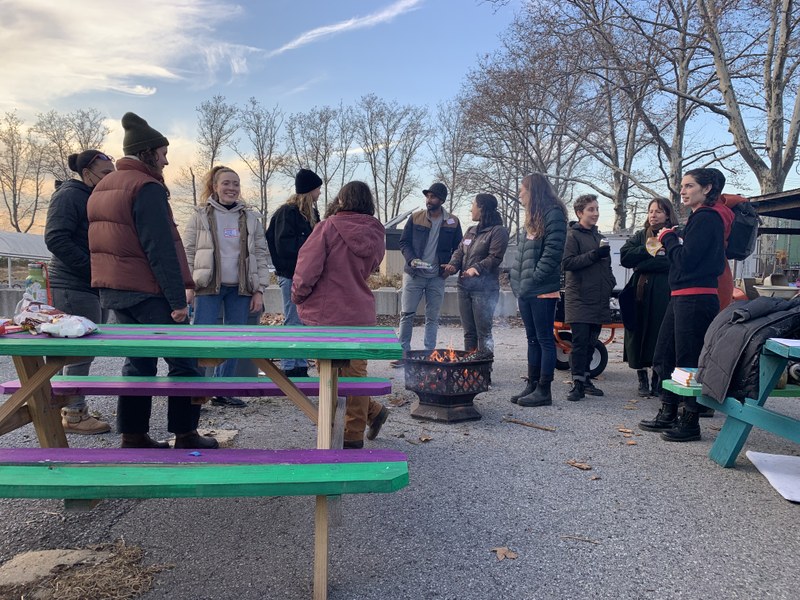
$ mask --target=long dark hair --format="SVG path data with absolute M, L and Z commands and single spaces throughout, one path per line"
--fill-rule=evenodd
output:
M 648 204 L 648 213 L 651 206 L 655 203 L 666 215 L 666 221 L 663 227 L 669 228 L 678 225 L 679 223 L 677 215 L 671 202 L 667 198 L 661 197 L 654 197 Z M 653 231 L 648 217 L 646 220 L 645 228 L 648 235 L 652 235 Z
M 722 172 L 714 168 L 697 168 L 685 172 L 683 176 L 691 176 L 699 185 L 703 187 L 711 184 L 711 189 L 706 195 L 703 205 L 708 206 L 713 206 L 718 199 L 724 187 L 726 180 Z
M 497 209 L 498 205 L 497 198 L 491 194 L 482 193 L 476 195 L 475 200 L 476 204 L 480 210 L 480 218 L 478 224 L 478 229 L 484 229 L 498 225 L 502 225 L 502 217 Z
M 344 211 L 348 211 L 373 216 L 375 212 L 375 206 L 372 194 L 368 185 L 361 181 L 353 181 L 344 185 L 339 192 L 337 196 L 338 200 L 338 207 L 335 212 Z
M 526 213 L 525 228 L 528 233 L 536 237 L 543 237 L 545 226 L 544 215 L 554 207 L 558 207 L 561 211 L 566 222 L 567 212 L 564 203 L 557 197 L 555 189 L 544 174 L 538 173 L 530 173 L 523 178 L 522 184 L 529 192 L 530 201 L 525 208 Z

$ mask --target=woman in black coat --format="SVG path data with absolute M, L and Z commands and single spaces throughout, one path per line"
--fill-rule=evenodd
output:
M 521 203 L 525 209 L 525 238 L 519 241 L 516 257 L 510 275 L 512 289 L 518 300 L 519 312 L 525 326 L 527 342 L 528 383 L 521 393 L 511 397 L 511 402 L 524 406 L 540 406 L 552 404 L 551 388 L 556 364 L 556 353 L 553 329 L 556 304 L 559 297 L 561 264 L 566 236 L 566 209 L 544 174 L 534 173 L 523 178 L 519 196 Z
M 596 195 L 587 194 L 578 197 L 572 205 L 579 220 L 568 229 L 562 267 L 565 273 L 565 319 L 572 331 L 571 371 L 573 383 L 567 399 L 573 402 L 582 399 L 586 393 L 602 397 L 603 392 L 594 386 L 589 377 L 591 357 L 601 329 L 601 325 L 611 321 L 609 301 L 615 282 L 611 266 L 609 242 L 599 233 L 596 224 L 599 218 L 599 207 Z
M 632 289 L 635 328 L 625 328 L 623 360 L 633 369 L 637 369 L 638 381 L 638 395 L 642 397 L 657 396 L 660 389 L 660 379 L 654 369 L 649 379 L 647 369 L 653 365 L 653 356 L 658 335 L 670 298 L 670 291 L 668 279 L 669 263 L 665 250 L 656 237 L 662 228 L 676 226 L 678 222 L 672 204 L 665 198 L 658 197 L 650 201 L 646 225 L 623 245 L 620 258 L 621 266 L 635 270 L 626 288 Z

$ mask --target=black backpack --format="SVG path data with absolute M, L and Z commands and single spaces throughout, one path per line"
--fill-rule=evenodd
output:
M 727 259 L 743 260 L 750 256 L 755 249 L 758 234 L 758 230 L 761 220 L 752 204 L 745 200 L 731 207 L 734 217 L 725 253 Z

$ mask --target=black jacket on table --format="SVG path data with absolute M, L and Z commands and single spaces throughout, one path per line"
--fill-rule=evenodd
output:
M 271 259 L 277 275 L 287 278 L 292 278 L 295 270 L 300 249 L 314 229 L 309 222 L 302 214 L 297 206 L 293 204 L 283 204 L 273 215 L 266 232 L 266 236 Z M 319 215 L 315 207 L 316 220 L 319 222 Z
M 565 273 L 565 291 L 564 302 L 566 323 L 602 324 L 611 322 L 611 314 L 609 302 L 616 281 L 613 274 L 610 255 L 604 257 L 599 253 L 600 241 L 603 237 L 595 226 L 590 229 L 585 228 L 576 222 L 568 230 L 562 266 Z
M 80 180 L 70 179 L 60 184 L 52 196 L 48 208 L 45 232 L 45 242 L 48 249 L 53 255 L 48 269 L 49 282 L 52 287 L 98 293 L 91 286 L 90 251 L 89 253 L 87 205 L 92 189 Z
M 665 234 L 661 240 L 666 250 L 670 263 L 669 283 L 673 293 L 680 290 L 689 291 L 694 288 L 718 288 L 718 279 L 724 269 L 726 260 L 724 253 L 724 226 L 721 216 L 711 207 L 700 207 L 690 215 L 680 236 L 675 232 Z

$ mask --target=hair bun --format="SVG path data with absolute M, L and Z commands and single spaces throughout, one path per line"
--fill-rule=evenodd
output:
M 68 156 L 68 165 L 70 169 L 74 172 L 79 172 L 77 165 L 77 160 L 79 155 L 77 153 L 73 153 Z

